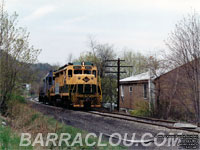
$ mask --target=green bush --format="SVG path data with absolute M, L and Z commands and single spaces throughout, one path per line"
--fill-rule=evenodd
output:
M 16 94 L 12 94 L 8 97 L 10 97 L 8 101 L 7 102 L 7 106 L 10 107 L 11 107 L 17 103 L 23 103 L 23 104 L 27 103 L 24 97 L 20 95 Z
M 19 150 L 24 149 L 31 150 L 32 148 L 31 146 L 27 147 L 20 147 L 19 145 L 20 141 L 20 137 L 19 137 L 12 133 L 11 129 L 8 127 L 0 126 L 0 150 Z
M 137 101 L 135 104 L 135 109 L 130 111 L 131 115 L 138 116 L 150 116 L 149 105 L 150 104 L 146 101 Z
M 15 100 L 21 103 L 26 103 L 26 101 L 24 97 L 20 95 L 14 94 L 11 95 L 11 100 Z

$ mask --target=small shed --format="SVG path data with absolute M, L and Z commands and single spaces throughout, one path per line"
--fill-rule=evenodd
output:
M 149 101 L 149 92 L 150 76 L 149 72 L 147 72 L 133 76 L 125 78 L 121 80 L 120 81 L 120 108 L 133 109 L 136 101 L 140 101 L 142 100 Z
M 170 71 L 169 69 L 167 70 L 159 69 L 154 72 L 149 70 L 150 71 L 146 72 L 140 74 L 125 78 L 120 80 L 120 108 L 133 109 L 135 108 L 135 103 L 138 101 L 146 101 L 150 104 L 155 104 L 155 80 L 159 78 L 161 76 L 169 72 Z

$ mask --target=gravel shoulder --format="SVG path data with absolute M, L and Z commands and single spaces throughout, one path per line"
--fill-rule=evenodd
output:
M 52 116 L 57 120 L 66 124 L 86 131 L 92 133 L 96 133 L 97 135 L 101 133 L 108 135 L 112 135 L 114 133 L 119 133 L 123 139 L 125 134 L 129 135 L 128 136 L 128 139 L 131 140 L 133 134 L 135 133 L 135 140 L 139 140 L 140 141 L 142 137 L 145 133 L 149 133 L 155 137 L 158 133 L 163 133 L 167 134 L 171 133 L 176 134 L 182 134 L 180 133 L 190 134 L 188 133 L 183 131 L 179 131 L 167 129 L 162 127 L 153 126 L 135 122 L 130 121 L 126 121 L 118 119 L 115 119 L 98 115 L 90 114 L 86 112 L 80 111 L 69 110 L 60 108 L 56 109 L 54 107 L 48 106 L 42 104 L 34 103 L 30 103 L 31 107 L 37 110 L 46 115 L 51 116 Z M 140 144 L 136 143 L 132 145 L 134 146 L 128 147 L 128 149 L 178 149 L 178 147 L 174 146 L 172 147 L 165 144 L 164 146 L 157 146 L 153 143 L 149 146 L 143 146 Z M 149 140 L 151 138 L 148 136 L 146 136 L 145 140 Z M 162 143 L 163 139 L 161 141 L 156 143 Z M 108 137 L 107 136 L 103 137 L 108 139 Z

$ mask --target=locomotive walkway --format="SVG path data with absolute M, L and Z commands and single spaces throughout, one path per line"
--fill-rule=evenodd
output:
M 114 133 L 119 133 L 123 138 L 125 133 L 129 134 L 128 135 L 128 139 L 131 140 L 133 132 L 134 134 L 135 132 L 135 140 L 140 141 L 141 137 L 146 133 L 150 133 L 154 136 L 161 132 L 167 134 L 172 133 L 176 134 L 181 133 L 192 134 L 185 131 L 180 131 L 172 129 L 167 129 L 167 128 L 150 125 L 146 125 L 141 123 L 123 120 L 101 116 L 97 114 L 92 114 L 82 111 L 77 111 L 64 109 L 38 103 L 34 102 L 35 103 L 31 102 L 31 106 L 35 109 L 46 115 L 51 116 L 52 116 L 59 121 L 66 124 L 86 131 L 92 133 L 96 133 L 98 136 L 101 132 L 105 135 L 104 138 L 107 138 Z M 172 147 L 167 147 L 166 145 L 164 146 L 158 147 L 153 144 L 150 145 L 152 146 L 145 147 L 143 146 L 138 142 L 137 142 L 131 147 L 128 148 L 131 149 L 172 149 Z M 151 141 L 153 140 L 149 138 L 148 139 L 148 135 L 144 140 Z M 178 147 L 173 147 L 173 149 L 178 149 Z

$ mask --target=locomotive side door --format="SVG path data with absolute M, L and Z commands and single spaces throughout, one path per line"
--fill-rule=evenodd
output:
M 59 93 L 59 83 L 56 83 L 55 86 L 55 95 L 58 95 Z

